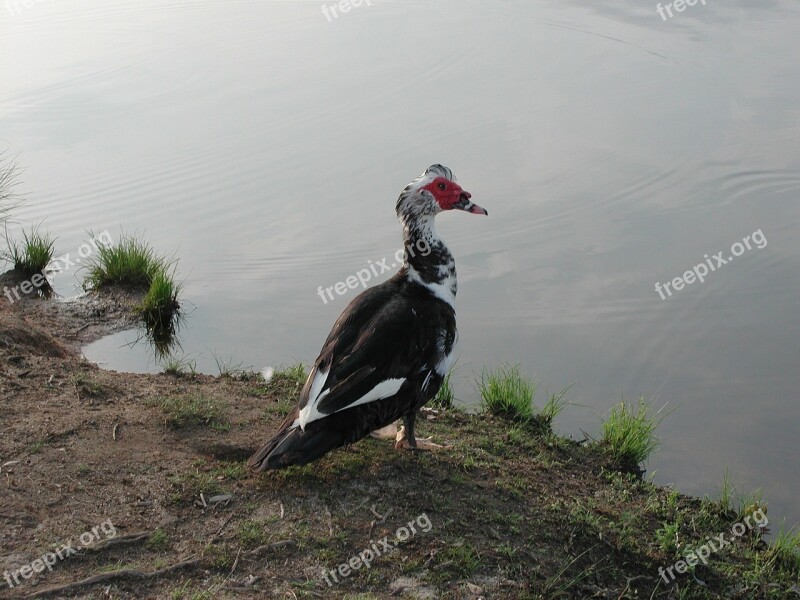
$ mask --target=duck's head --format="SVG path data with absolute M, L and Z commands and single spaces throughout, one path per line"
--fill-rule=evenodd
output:
M 417 178 L 406 186 L 398 199 L 396 208 L 398 216 L 401 220 L 426 216 L 434 216 L 440 212 L 450 210 L 460 210 L 476 214 L 488 215 L 488 211 L 474 203 L 470 200 L 471 194 L 459 186 L 456 182 L 455 177 L 450 169 L 440 164 L 434 164 L 429 167 Z

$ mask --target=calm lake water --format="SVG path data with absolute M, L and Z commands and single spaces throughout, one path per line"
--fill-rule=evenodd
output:
M 316 292 L 392 255 L 401 244 L 393 206 L 402 187 L 432 162 L 447 164 L 490 217 L 445 213 L 437 221 L 457 260 L 460 284 L 457 304 L 461 342 L 455 385 L 462 402 L 475 404 L 474 378 L 486 364 L 517 363 L 551 392 L 571 384 L 571 405 L 556 422 L 561 433 L 597 435 L 599 421 L 616 401 L 643 396 L 672 411 L 660 427 L 664 447 L 648 464 L 658 480 L 690 493 L 717 494 L 726 466 L 745 492 L 762 486 L 773 521 L 799 522 L 800 316 L 800 63 L 797 52 L 800 4 L 782 0 L 708 2 L 660 16 L 654 2 L 505 1 L 374 1 L 332 16 L 333 2 L 9 1 L 0 12 L 0 144 L 24 166 L 20 222 L 40 221 L 58 238 L 58 253 L 75 253 L 89 231 L 141 232 L 155 247 L 178 257 L 188 315 L 180 335 L 182 352 L 203 371 L 216 372 L 215 359 L 257 367 L 313 361 L 333 322 L 355 291 L 324 304 Z M 124 332 L 85 347 L 86 356 L 109 369 L 160 371 L 147 344 L 127 347 L 137 332 Z M 717 269 L 687 284 L 672 281 L 699 264 L 708 264 Z M 57 276 L 56 287 L 63 295 L 75 294 L 76 270 Z

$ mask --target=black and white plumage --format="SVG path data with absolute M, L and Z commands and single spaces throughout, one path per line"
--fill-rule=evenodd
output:
M 338 447 L 354 442 L 402 417 L 405 425 L 405 441 L 397 447 L 415 448 L 414 421 L 418 410 L 435 395 L 454 361 L 457 336 L 454 302 L 457 291 L 455 262 L 447 247 L 437 234 L 433 219 L 442 210 L 458 209 L 476 214 L 489 214 L 471 201 L 471 195 L 458 185 L 450 169 L 438 164 L 430 167 L 403 190 L 397 202 L 396 211 L 403 228 L 405 259 L 401 270 L 387 281 L 364 291 L 350 303 L 335 323 L 307 379 L 298 404 L 271 439 L 249 459 L 249 465 L 259 471 L 309 463 Z

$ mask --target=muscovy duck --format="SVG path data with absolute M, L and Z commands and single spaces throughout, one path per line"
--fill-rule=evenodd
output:
M 436 231 L 434 219 L 442 211 L 457 209 L 476 214 L 488 215 L 487 211 L 471 201 L 471 195 L 459 186 L 449 168 L 436 163 L 404 188 L 396 204 L 397 215 L 402 225 L 405 256 L 403 267 L 392 278 L 359 294 L 346 308 L 335 323 L 303 387 L 298 404 L 269 441 L 249 459 L 249 466 L 258 471 L 307 464 L 336 448 L 356 441 L 402 418 L 404 423 L 395 445 L 399 449 L 420 449 L 414 434 L 414 424 L 418 410 L 436 394 L 454 361 L 457 336 L 454 302 L 457 290 L 455 261 Z

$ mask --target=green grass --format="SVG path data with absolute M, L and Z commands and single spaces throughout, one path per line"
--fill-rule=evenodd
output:
M 251 520 L 246 520 L 237 526 L 236 537 L 238 542 L 244 547 L 254 547 L 267 543 L 268 537 L 261 523 Z
M 513 366 L 501 366 L 493 370 L 484 369 L 478 382 L 478 387 L 481 397 L 481 405 L 484 410 L 494 415 L 500 416 L 517 421 L 530 421 L 534 415 L 533 399 L 536 391 L 536 382 L 521 375 L 519 365 Z
M 783 524 L 771 544 L 767 552 L 767 560 L 770 566 L 777 566 L 781 568 L 796 572 L 800 572 L 800 529 L 794 528 L 786 530 Z
M 139 306 L 139 310 L 149 327 L 163 330 L 172 329 L 173 317 L 180 308 L 177 298 L 180 291 L 180 285 L 174 281 L 173 274 L 164 269 L 159 269 L 153 275 L 147 293 Z
M 10 211 L 17 206 L 16 198 L 13 189 L 17 185 L 19 172 L 17 164 L 13 161 L 8 161 L 5 157 L 5 153 L 0 151 L 0 224 L 5 224 L 8 218 Z
M 157 551 L 165 551 L 169 546 L 169 538 L 167 533 L 162 529 L 159 528 L 154 530 L 148 538 L 146 542 L 146 548 Z
M 29 231 L 22 231 L 22 242 L 7 241 L 9 259 L 13 264 L 15 269 L 25 277 L 30 277 L 35 274 L 44 272 L 54 255 L 54 246 L 55 240 L 46 233 L 40 233 L 37 225 Z
M 163 373 L 175 377 L 180 377 L 186 375 L 194 376 L 197 375 L 196 365 L 196 361 L 184 357 L 180 357 L 169 355 L 162 361 L 163 369 Z
M 302 386 L 305 382 L 308 375 L 306 371 L 305 366 L 301 363 L 276 370 L 269 381 L 271 383 L 288 383 Z
M 726 468 L 723 473 L 723 480 L 721 486 L 720 494 L 717 500 L 706 499 L 716 504 L 722 512 L 731 513 L 735 513 L 741 520 L 759 510 L 766 512 L 766 505 L 763 498 L 763 493 L 761 489 L 756 489 L 749 493 L 743 494 L 739 493 L 737 487 L 733 481 L 728 469 Z
M 178 297 L 182 287 L 175 281 L 174 262 L 160 255 L 146 242 L 134 236 L 123 233 L 118 242 L 109 244 L 99 243 L 95 254 L 87 265 L 88 271 L 83 283 L 85 289 L 100 289 L 117 286 L 146 291 L 145 295 L 137 308 L 145 323 L 148 333 L 155 343 L 159 355 L 164 355 L 169 353 L 177 326 L 180 306 Z
M 654 432 L 663 417 L 659 410 L 654 416 L 642 398 L 636 408 L 622 402 L 612 408 L 607 419 L 602 423 L 602 442 L 606 444 L 615 460 L 624 463 L 638 465 L 643 462 L 661 445 Z
M 557 393 L 551 394 L 539 412 L 539 417 L 547 423 L 548 427 L 552 422 L 564 409 L 568 404 L 566 397 L 569 387 L 566 387 Z
M 723 479 L 720 492 L 720 496 L 717 502 L 723 511 L 732 511 L 734 507 L 733 499 L 735 491 L 735 487 L 732 481 L 729 470 L 726 468 L 723 473 Z
M 440 388 L 429 404 L 432 408 L 447 409 L 452 409 L 454 404 L 454 393 L 450 382 L 453 371 L 451 370 L 446 375 L 443 380 Z
M 553 419 L 567 406 L 566 394 L 568 387 L 550 396 L 541 409 L 538 409 L 534 401 L 537 389 L 537 385 L 534 379 L 528 378 L 521 374 L 519 365 L 501 366 L 493 370 L 484 369 L 477 384 L 481 399 L 481 406 L 484 411 L 516 422 L 534 426 L 543 431 L 550 431 Z
M 669 557 L 677 556 L 679 548 L 679 533 L 680 527 L 678 521 L 672 522 L 664 522 L 661 528 L 656 531 L 656 540 L 661 550 L 665 552 Z
M 245 373 L 250 371 L 244 368 L 242 362 L 233 364 L 233 358 L 229 359 L 223 359 L 212 353 L 218 371 L 219 377 L 237 379 L 241 377 Z
M 95 254 L 88 264 L 88 273 L 84 280 L 84 287 L 94 289 L 117 285 L 148 290 L 156 274 L 168 272 L 169 264 L 164 257 L 159 256 L 149 244 L 132 235 L 123 234 L 118 243 L 114 244 L 99 243 Z
M 473 545 L 466 541 L 462 541 L 447 548 L 438 554 L 440 569 L 447 571 L 455 571 L 461 577 L 468 578 L 473 575 L 480 565 L 481 561 L 480 553 Z M 444 578 L 449 574 L 443 573 Z
M 167 426 L 174 429 L 203 425 L 219 431 L 225 431 L 230 428 L 224 415 L 227 407 L 223 402 L 201 394 L 189 394 L 191 395 L 164 397 L 151 401 L 151 404 L 159 406 L 164 414 Z

